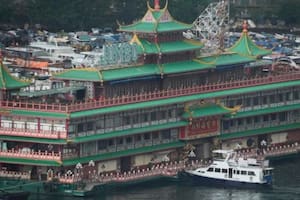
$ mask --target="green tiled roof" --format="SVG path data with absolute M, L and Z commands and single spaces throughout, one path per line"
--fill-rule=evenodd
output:
M 0 162 L 2 163 L 19 164 L 29 165 L 42 166 L 58 166 L 56 167 L 61 166 L 61 163 L 55 161 L 45 160 L 26 159 L 24 158 L 15 158 L 1 157 L 0 155 Z
M 206 57 L 201 57 L 199 58 L 199 62 L 202 62 L 208 64 L 214 64 L 217 66 L 228 65 L 232 64 L 247 63 L 252 62 L 256 60 L 255 58 L 247 57 L 240 55 L 236 53 L 225 53 L 227 54 L 223 54 Z
M 75 118 L 87 116 L 91 116 L 99 114 L 118 112 L 123 111 L 137 109 L 153 107 L 173 104 L 204 99 L 216 98 L 225 96 L 245 94 L 260 91 L 264 91 L 276 89 L 280 88 L 289 87 L 300 85 L 300 80 L 296 81 L 293 81 L 278 83 L 263 85 L 256 86 L 243 88 L 239 88 L 235 89 L 219 91 L 206 93 L 184 96 L 170 98 L 151 101 L 122 105 L 97 109 L 74 112 L 70 114 L 70 118 Z
M 267 108 L 261 108 L 257 110 L 246 111 L 242 112 L 238 112 L 234 115 L 231 115 L 227 117 L 229 118 L 242 118 L 252 116 L 267 114 L 271 113 L 275 113 L 284 112 L 284 111 L 300 109 L 300 104 L 296 104 L 292 105 L 286 105 L 273 107 Z
M 137 134 L 137 133 L 141 133 L 153 131 L 166 129 L 185 126 L 189 123 L 185 122 L 170 122 L 172 123 L 168 123 L 159 125 L 152 125 L 145 127 L 139 128 L 135 128 L 119 131 L 115 131 L 110 133 L 98 134 L 88 136 L 78 137 L 77 137 L 74 139 L 69 140 L 68 142 L 79 143 L 97 140 L 104 139 L 112 138 L 116 137 L 120 137 Z
M 67 141 L 62 139 L 50 139 L 42 138 L 26 137 L 14 136 L 0 135 L 0 140 L 14 141 L 25 142 L 30 142 L 46 144 L 67 144 Z
M 146 13 L 143 18 L 139 21 L 133 24 L 125 26 L 120 25 L 119 27 L 119 31 L 137 33 L 137 32 L 150 33 L 169 32 L 174 31 L 187 30 L 192 28 L 192 24 L 185 24 L 177 21 L 173 19 L 168 10 L 166 4 L 165 8 L 161 9 L 151 9 L 148 3 L 148 9 Z
M 183 142 L 177 141 L 179 142 L 175 142 L 157 145 L 153 146 L 149 146 L 133 149 L 126 150 L 117 152 L 106 153 L 98 155 L 79 158 L 70 159 L 66 160 L 63 161 L 63 165 L 66 166 L 75 165 L 80 162 L 81 163 L 87 163 L 91 160 L 97 161 L 109 159 L 112 159 L 126 156 L 138 154 L 153 152 L 157 151 L 170 149 L 173 148 L 183 147 L 186 144 Z
M 163 53 L 167 53 L 185 51 L 201 49 L 203 46 L 203 44 L 197 41 L 193 41 L 193 40 L 190 41 L 186 40 L 171 42 L 165 42 L 157 44 L 149 42 L 148 40 L 144 39 L 140 39 L 140 45 L 142 46 L 138 46 L 139 48 L 139 53 L 154 54 Z
M 193 118 L 197 118 L 209 116 L 221 115 L 226 114 L 231 112 L 230 110 L 226 109 L 223 107 L 219 105 L 216 105 L 212 104 L 210 105 L 198 106 L 194 108 L 189 108 L 189 112 L 185 112 L 183 115 L 183 118 L 187 119 L 191 117 Z
M 203 44 L 199 42 L 186 40 L 182 40 L 184 41 L 167 42 L 161 43 L 158 44 L 160 48 L 160 52 L 163 53 L 177 52 L 182 51 L 195 50 L 199 49 L 203 47 Z
M 119 27 L 119 31 L 126 32 L 130 32 L 134 33 L 138 32 L 143 33 L 156 33 L 165 32 L 178 31 L 183 30 L 181 31 L 187 30 L 192 28 L 192 25 L 190 24 L 186 24 L 175 21 L 159 23 L 153 23 L 140 21 L 134 24 L 125 26 L 121 26 Z
M 3 65 L 2 60 L 0 62 L 0 89 L 15 89 L 25 87 L 30 85 L 30 83 L 22 81 L 12 76 L 9 71 L 7 67 Z
M 138 53 L 141 54 L 145 53 L 148 54 L 157 54 L 159 52 L 158 47 L 155 43 L 152 43 L 145 39 L 139 39 L 140 43 L 137 45 L 138 49 Z
M 154 75 L 160 75 L 160 71 L 157 65 L 151 64 L 147 65 L 146 65 L 131 67 L 120 68 L 102 71 L 103 77 L 104 77 L 104 81 L 108 81 L 124 79 L 139 77 Z
M 185 61 L 170 63 L 166 63 L 162 65 L 162 69 L 164 74 L 170 74 L 188 72 L 195 71 L 199 71 L 208 69 L 215 68 L 215 65 L 207 63 L 198 62 L 198 60 L 188 60 L 190 61 Z
M 294 123 L 296 124 L 283 125 L 271 127 L 269 127 L 257 129 L 245 131 L 232 133 L 225 133 L 221 134 L 219 137 L 224 140 L 237 138 L 246 137 L 258 135 L 264 134 L 273 133 L 290 130 L 300 128 L 300 123 Z
M 19 116 L 30 116 L 39 117 L 50 118 L 54 118 L 67 119 L 69 117 L 68 114 L 64 113 L 47 112 L 39 111 L 20 110 L 18 110 L 12 109 L 14 110 L 9 110 L 11 114 Z
M 95 68 L 78 68 L 74 69 L 66 70 L 60 73 L 56 74 L 53 75 L 53 78 L 56 79 L 71 80 L 84 81 L 88 81 L 99 82 L 102 80 L 103 80 L 101 73 Z
M 240 38 L 228 51 L 234 52 L 244 56 L 254 57 L 266 55 L 270 54 L 273 52 L 270 50 L 268 50 L 258 46 L 253 42 L 249 36 L 247 31 L 243 31 L 243 32 Z

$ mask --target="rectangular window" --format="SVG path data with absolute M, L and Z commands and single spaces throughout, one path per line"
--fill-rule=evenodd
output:
M 126 125 L 130 125 L 130 116 L 125 116 L 124 115 L 123 120 L 125 127 Z
M 253 176 L 255 176 L 255 172 L 251 171 L 248 171 L 248 175 Z
M 253 102 L 254 107 L 255 106 L 259 105 L 259 98 L 258 97 L 254 97 Z
M 215 172 L 216 172 L 220 173 L 221 171 L 221 169 L 219 168 L 215 168 Z
M 101 140 L 103 141 L 98 141 L 98 150 L 105 150 L 107 148 L 108 142 L 107 140 Z
M 213 172 L 214 168 L 208 168 L 207 172 L 208 171 L 209 172 Z
M 166 139 L 170 139 L 171 137 L 170 130 L 163 130 L 161 133 L 161 135 L 163 140 Z
M 246 99 L 245 100 L 246 104 L 245 102 L 246 105 L 244 106 L 249 107 L 251 106 L 251 98 L 248 98 Z
M 144 140 L 150 140 L 150 133 L 145 133 L 144 136 Z
M 260 119 L 259 120 L 259 116 L 255 116 L 254 119 L 254 123 L 259 123 Z
M 122 114 L 121 113 L 119 114 L 114 115 L 114 127 L 121 127 L 122 125 Z
M 264 123 L 265 122 L 269 121 L 269 115 L 264 115 L 263 118 Z
M 271 115 L 271 120 L 274 121 L 277 119 L 277 115 L 274 113 L 272 114 Z
M 299 100 L 299 91 L 295 91 L 293 92 L 294 100 Z
M 271 104 L 276 103 L 276 96 L 274 94 L 269 96 L 271 97 L 269 99 Z
M 87 131 L 92 131 L 93 129 L 94 122 L 93 124 L 93 122 L 89 122 L 85 125 L 87 126 Z
M 292 93 L 291 92 L 287 92 L 286 95 L 285 99 L 287 100 L 285 101 L 291 101 L 292 99 Z
M 123 143 L 123 138 L 117 138 L 117 145 L 122 145 Z
M 152 113 L 151 111 L 151 121 L 156 121 L 157 119 L 157 114 L 154 110 Z
M 132 137 L 127 137 L 126 140 L 126 144 L 131 144 L 132 142 Z
M 141 140 L 141 135 L 136 135 L 135 137 L 135 141 L 138 142 L 142 141 Z
M 267 96 L 263 96 L 262 100 L 262 104 L 265 105 L 267 105 L 268 104 L 268 100 Z
M 79 123 L 81 124 L 78 124 L 77 129 L 78 134 L 79 133 L 84 131 L 84 127 L 83 123 Z
M 115 144 L 115 140 L 111 139 L 109 140 L 108 141 L 108 146 L 114 146 Z
M 243 124 L 243 120 L 242 119 L 238 119 L 237 122 L 238 122 L 238 126 L 241 126 Z
M 248 117 L 247 119 L 246 117 L 246 121 L 248 125 L 252 124 L 252 118 Z
M 280 122 L 285 121 L 286 121 L 286 113 L 282 112 L 283 113 L 279 113 L 279 121 L 282 121 Z
M 242 175 L 247 175 L 247 171 L 243 171 L 242 169 L 241 174 Z
M 278 97 L 279 103 L 284 102 L 284 96 L 281 92 L 279 95 L 278 93 Z
M 106 128 L 113 128 L 114 126 L 113 122 L 114 120 L 112 116 L 106 116 L 105 123 Z
M 154 132 L 153 134 L 152 132 L 152 136 L 153 140 L 157 140 L 159 137 L 159 136 L 158 132 Z
M 227 169 L 222 169 L 222 173 L 227 173 Z
M 143 115 L 142 113 L 142 121 L 141 119 L 142 123 L 144 123 L 149 121 L 149 114 L 148 113 L 144 113 Z
M 224 121 L 223 124 L 223 130 L 228 130 L 229 128 L 229 122 L 228 121 Z

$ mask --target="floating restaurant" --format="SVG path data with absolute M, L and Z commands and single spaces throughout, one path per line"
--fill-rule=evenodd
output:
M 120 25 L 118 31 L 132 34 L 131 42 L 104 46 L 99 67 L 89 67 L 69 69 L 51 76 L 51 89 L 35 91 L 27 89 L 30 84 L 12 76 L 6 66 L 1 63 L 0 70 L 0 161 L 1 171 L 0 176 L 43 181 L 55 180 L 57 182 L 72 184 L 79 180 L 88 184 L 91 173 L 98 175 L 106 173 L 121 173 L 137 170 L 142 170 L 163 162 L 179 163 L 186 158 L 186 152 L 193 152 L 196 159 L 207 159 L 214 148 L 233 149 L 237 144 L 241 148 L 258 148 L 263 140 L 269 145 L 292 143 L 300 141 L 299 131 L 300 125 L 300 72 L 290 66 L 262 61 L 263 56 L 271 54 L 270 50 L 259 47 L 253 42 L 248 34 L 247 24 L 244 24 L 240 39 L 231 48 L 208 55 L 201 55 L 204 44 L 196 40 L 184 38 L 182 32 L 191 29 L 192 25 L 176 21 L 168 10 L 168 2 L 162 9 L 158 0 L 155 0 L 154 9 L 148 3 L 148 10 L 142 19 L 130 25 Z

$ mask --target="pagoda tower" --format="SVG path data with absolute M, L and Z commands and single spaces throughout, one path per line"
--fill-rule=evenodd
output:
M 121 32 L 131 33 L 133 36 L 131 43 L 136 43 L 138 46 L 138 51 L 143 57 L 143 64 L 161 64 L 179 61 L 190 60 L 195 58 L 197 51 L 203 47 L 203 44 L 197 41 L 190 40 L 186 40 L 183 36 L 183 31 L 190 30 L 193 24 L 188 24 L 177 21 L 173 18 L 168 10 L 168 1 L 166 1 L 165 6 L 161 8 L 159 0 L 154 0 L 154 9 L 150 5 L 148 1 L 147 5 L 148 9 L 146 13 L 142 19 L 130 25 L 125 25 L 127 26 L 120 25 L 118 30 Z

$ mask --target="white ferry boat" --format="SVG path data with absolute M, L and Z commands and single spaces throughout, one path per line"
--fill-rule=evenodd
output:
M 206 184 L 215 184 L 225 186 L 256 186 L 260 185 L 269 186 L 272 184 L 272 170 L 274 169 L 269 167 L 269 163 L 267 160 L 260 162 L 253 158 L 243 159 L 245 158 L 238 158 L 236 152 L 232 150 L 216 150 L 212 153 L 217 154 L 223 156 L 221 158 L 217 158 L 213 160 L 212 164 L 206 167 L 201 167 L 194 170 L 187 170 L 186 173 L 191 176 L 196 180 L 202 182 Z

